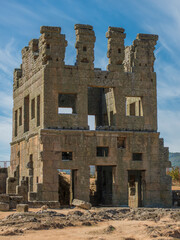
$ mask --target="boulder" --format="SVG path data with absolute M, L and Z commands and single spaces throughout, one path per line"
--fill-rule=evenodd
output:
M 19 212 L 28 212 L 28 204 L 17 204 L 16 207 L 16 211 Z
M 8 211 L 9 209 L 9 204 L 8 203 L 0 202 L 0 211 Z
M 83 201 L 84 200 L 74 199 L 73 200 L 72 205 L 73 205 L 80 208 L 88 210 L 91 209 L 92 206 L 91 203 Z

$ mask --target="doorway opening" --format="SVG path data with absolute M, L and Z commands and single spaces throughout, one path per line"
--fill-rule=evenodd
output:
M 102 205 L 112 205 L 112 192 L 113 176 L 113 172 L 112 174 L 113 167 L 111 166 L 90 166 L 90 201 L 93 206 Z
M 139 207 L 143 207 L 144 206 L 144 202 L 145 184 L 145 170 L 129 170 L 128 173 L 128 203 L 129 207 L 135 208 Z
M 58 174 L 59 188 L 58 186 L 59 201 L 61 206 L 69 206 L 73 203 L 72 202 L 76 195 L 77 177 L 77 170 L 62 169 L 58 169 Z

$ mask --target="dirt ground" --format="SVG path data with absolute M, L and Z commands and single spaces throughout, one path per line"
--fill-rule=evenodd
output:
M 89 211 L 75 208 L 73 209 L 61 209 L 42 211 L 39 209 L 29 209 L 29 213 L 16 213 L 15 211 L 5 212 L 0 212 L 0 240 L 55 240 L 59 239 L 68 240 L 82 240 L 80 239 L 89 240 L 118 240 L 145 240 L 154 239 L 161 240 L 180 239 L 180 209 L 150 209 L 144 208 L 140 209 L 118 208 L 94 208 Z
M 164 209 L 156 208 L 152 209 L 144 208 L 135 209 L 123 208 L 93 208 L 89 211 L 76 208 L 70 209 L 71 208 L 63 209 L 48 209 L 47 211 L 43 211 L 39 208 L 30 208 L 28 213 L 17 213 L 16 211 L 0 212 L 0 240 L 80 240 L 147 240 L 151 239 L 162 240 L 180 239 L 180 208 L 168 209 Z M 176 186 L 172 186 L 172 190 L 180 190 L 180 185 L 176 183 Z

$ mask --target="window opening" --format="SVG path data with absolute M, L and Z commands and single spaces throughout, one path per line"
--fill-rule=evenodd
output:
M 96 123 L 95 122 L 95 115 L 88 115 L 88 122 L 89 130 L 95 130 Z
M 102 127 L 105 126 L 113 126 L 115 125 L 116 115 L 115 99 L 114 92 L 114 88 L 104 88 L 92 87 L 88 87 L 88 115 L 92 115 L 95 116 L 95 125 L 96 129 L 101 130 Z
M 109 148 L 107 147 L 97 147 L 97 154 L 96 152 L 97 157 L 108 157 L 109 152 Z
M 117 148 L 125 148 L 126 146 L 126 142 L 125 144 L 126 138 L 124 137 L 117 137 Z
M 25 97 L 24 100 L 24 132 L 30 131 L 29 130 L 29 95 Z
M 62 152 L 62 160 L 65 161 L 73 160 L 73 156 L 72 152 Z
M 38 95 L 37 98 L 37 126 L 40 126 L 40 95 Z
M 15 134 L 14 132 L 16 138 L 17 134 L 17 109 L 15 112 Z
M 46 49 L 50 49 L 50 44 L 46 44 Z
M 87 50 L 86 46 L 83 46 L 83 51 L 87 51 Z
M 66 108 L 60 107 L 62 108 L 58 108 L 58 114 L 72 114 L 73 113 L 73 109 L 71 108 Z
M 35 98 L 31 100 L 31 119 L 35 118 Z
M 22 124 L 22 107 L 20 107 L 19 110 L 19 126 L 23 125 Z
M 126 116 L 143 116 L 142 98 L 140 97 L 126 97 Z
M 59 94 L 58 99 L 58 114 L 72 114 L 76 113 L 76 103 L 77 95 L 75 94 Z
M 133 153 L 132 157 L 133 161 L 142 161 L 142 153 Z

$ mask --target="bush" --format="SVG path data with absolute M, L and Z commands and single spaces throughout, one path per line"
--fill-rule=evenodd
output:
M 180 171 L 179 167 L 172 167 L 172 170 L 168 172 L 169 173 L 167 174 L 171 176 L 173 181 L 180 181 Z

